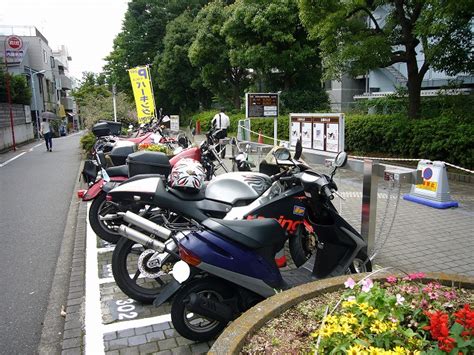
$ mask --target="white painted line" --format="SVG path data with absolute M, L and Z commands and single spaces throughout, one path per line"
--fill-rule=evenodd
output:
M 8 160 L 2 164 L 0 164 L 0 168 L 5 166 L 11 162 L 15 160 L 25 154 L 27 153 L 25 152 L 23 152 L 18 155 Z
M 85 313 L 85 354 L 104 354 L 103 331 L 102 317 L 100 297 L 100 290 L 98 272 L 98 263 L 96 241 L 96 236 L 88 222 L 87 224 L 86 237 L 86 264 Z M 86 220 L 88 221 L 89 208 L 91 203 L 88 203 Z
M 115 247 L 116 246 L 109 246 L 111 247 L 98 248 L 97 251 L 98 254 L 103 254 L 109 252 L 113 252 L 113 251 Z
M 103 326 L 104 334 L 110 332 L 124 330 L 128 329 L 148 326 L 156 324 L 159 324 L 167 322 L 171 322 L 171 315 L 169 314 L 162 315 L 153 317 L 134 320 L 120 322 L 116 323 L 108 324 Z
M 105 278 L 100 278 L 99 280 L 99 284 L 114 283 L 115 283 L 115 281 L 114 277 L 109 277 Z M 140 274 L 138 278 L 140 279 L 143 278 L 147 278 L 142 274 Z M 129 277 L 132 278 L 135 276 L 133 274 L 129 274 Z

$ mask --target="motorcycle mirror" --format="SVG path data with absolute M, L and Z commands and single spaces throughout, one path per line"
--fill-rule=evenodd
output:
M 333 162 L 334 167 L 341 167 L 345 165 L 348 159 L 348 156 L 346 152 L 342 151 L 338 153 L 334 160 L 334 164 Z
M 291 157 L 291 155 L 288 149 L 284 148 L 277 148 L 273 154 L 276 160 L 289 160 Z
M 302 151 L 302 145 L 301 138 L 298 138 L 296 143 L 294 159 L 297 160 L 301 157 Z

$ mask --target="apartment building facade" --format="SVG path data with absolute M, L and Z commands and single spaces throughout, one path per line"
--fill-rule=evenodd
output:
M 78 127 L 78 118 L 76 104 L 70 93 L 73 87 L 73 81 L 69 75 L 68 69 L 70 58 L 65 45 L 56 50 L 52 49 L 44 35 L 35 26 L 12 26 L 0 25 L 0 42 L 4 44 L 5 50 L 1 51 L 0 56 L 4 67 L 6 62 L 8 73 L 16 75 L 25 75 L 32 94 L 31 101 L 29 107 L 32 122 L 27 117 L 25 124 L 20 127 L 19 120 L 15 120 L 15 129 L 22 133 L 16 143 L 31 139 L 36 135 L 36 128 L 43 112 L 53 112 L 58 118 L 63 120 L 65 126 L 69 125 L 69 129 Z M 21 39 L 22 45 L 21 54 L 13 56 L 9 54 L 5 42 L 7 38 L 12 35 Z M 3 114 L 0 118 L 0 129 L 11 129 L 11 127 L 5 127 Z M 5 140 L 8 135 L 4 134 Z

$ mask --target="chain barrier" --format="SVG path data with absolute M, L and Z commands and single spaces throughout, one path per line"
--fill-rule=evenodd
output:
M 361 160 L 368 159 L 374 160 L 389 161 L 398 161 L 417 162 L 423 159 L 405 158 L 397 158 L 381 157 L 359 156 L 353 155 L 349 155 L 350 158 Z M 257 132 L 251 130 L 245 127 L 246 126 L 239 125 L 238 127 L 251 133 L 255 135 L 260 135 L 265 138 L 272 140 L 275 138 L 273 137 L 267 136 Z M 470 170 L 447 162 L 444 162 L 446 165 L 466 172 L 472 174 L 474 173 L 474 170 Z M 278 141 L 283 142 L 281 141 L 287 142 L 286 140 L 282 140 L 277 138 Z

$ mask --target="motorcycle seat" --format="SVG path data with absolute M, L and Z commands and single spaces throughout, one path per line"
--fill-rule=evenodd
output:
M 205 193 L 207 185 L 207 181 L 203 186 L 202 188 L 197 191 L 181 190 L 174 188 L 169 188 L 169 192 L 180 199 L 186 201 L 199 201 L 205 199 Z
M 119 165 L 121 166 L 116 166 L 107 168 L 106 171 L 109 176 L 109 177 L 120 176 L 124 176 L 128 177 L 128 171 L 129 173 L 128 166 L 126 165 Z
M 202 225 L 210 230 L 236 242 L 242 244 L 251 249 L 259 249 L 271 246 L 279 245 L 283 246 L 287 238 L 285 231 L 276 220 L 268 218 L 269 219 L 253 220 L 223 220 L 212 218 L 208 218 L 202 222 Z

